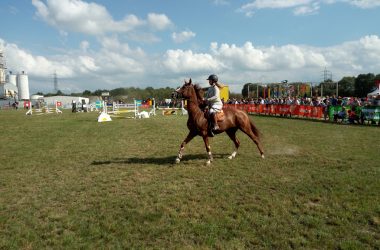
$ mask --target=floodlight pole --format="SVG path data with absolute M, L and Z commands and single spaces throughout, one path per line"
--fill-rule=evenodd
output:
M 312 82 L 310 82 L 310 95 L 312 99 L 313 95 L 313 93 L 312 90 L 313 92 L 312 86 Z
M 323 83 L 321 83 L 321 97 L 323 97 Z
M 257 100 L 259 97 L 259 84 L 257 84 Z M 380 85 L 379 84 L 379 86 L 380 86 Z
M 336 83 L 336 96 L 338 97 L 339 96 L 338 91 L 338 80 Z
M 288 85 L 288 80 L 283 80 L 280 82 L 284 85 L 285 89 L 285 91 L 288 95 L 288 88 L 287 83 Z

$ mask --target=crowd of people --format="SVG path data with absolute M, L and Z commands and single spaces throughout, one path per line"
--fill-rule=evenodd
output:
M 322 106 L 322 107 L 327 106 L 353 106 L 374 105 L 378 105 L 373 102 L 377 99 L 369 100 L 365 98 L 349 97 L 336 97 L 334 94 L 333 96 L 319 97 L 312 97 L 314 98 L 306 97 L 295 97 L 271 98 L 254 98 L 242 99 L 238 100 L 235 98 L 227 100 L 225 103 L 230 104 L 270 104 L 299 105 Z
M 235 99 L 231 99 L 227 100 L 226 104 L 248 104 L 277 105 L 302 105 L 319 107 L 323 107 L 324 119 L 326 120 L 330 120 L 329 111 L 329 107 L 334 107 L 336 111 L 333 113 L 332 120 L 335 122 L 341 122 L 345 121 L 351 124 L 364 124 L 365 118 L 360 111 L 360 107 L 365 106 L 380 106 L 380 96 L 373 98 L 342 97 L 333 95 L 334 96 L 318 97 L 311 98 L 304 96 L 306 97 L 295 97 L 273 98 L 255 98 L 241 99 L 239 100 Z M 349 107 L 348 109 L 345 107 Z

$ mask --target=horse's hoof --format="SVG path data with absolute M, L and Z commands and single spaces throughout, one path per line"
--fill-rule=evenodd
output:
M 178 164 L 180 163 L 180 159 L 178 158 L 176 158 L 175 163 Z
M 231 160 L 232 159 L 236 157 L 236 153 L 238 152 L 234 152 L 227 158 Z
M 206 165 L 210 165 L 211 164 L 211 160 L 208 160 L 206 163 Z
M 261 157 L 263 160 L 265 158 L 264 154 L 262 154 Z

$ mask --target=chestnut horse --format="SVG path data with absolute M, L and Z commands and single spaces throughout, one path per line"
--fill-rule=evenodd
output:
M 183 86 L 176 90 L 174 94 L 177 96 L 187 100 L 188 119 L 187 126 L 190 130 L 185 140 L 181 143 L 176 162 L 177 164 L 181 161 L 183 154 L 185 145 L 191 141 L 194 137 L 198 135 L 202 137 L 209 157 L 207 164 L 210 164 L 213 160 L 209 139 L 208 121 L 205 116 L 205 113 L 201 110 L 200 105 L 203 101 L 203 97 L 200 93 L 201 89 L 198 85 L 193 85 L 191 78 L 189 82 L 185 82 Z M 250 120 L 246 112 L 233 108 L 229 108 L 227 109 L 223 109 L 224 115 L 223 121 L 218 122 L 219 130 L 215 131 L 215 134 L 226 132 L 227 134 L 234 143 L 235 149 L 228 158 L 232 159 L 236 156 L 240 143 L 236 136 L 237 129 L 239 129 L 251 138 L 257 146 L 262 158 L 265 158 L 260 139 L 260 133 L 256 126 Z

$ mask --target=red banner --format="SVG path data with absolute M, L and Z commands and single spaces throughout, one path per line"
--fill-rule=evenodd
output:
M 224 108 L 228 109 L 229 108 L 234 108 L 245 111 L 249 113 L 272 115 L 295 116 L 301 117 L 316 118 L 323 118 L 323 107 L 314 106 L 300 105 L 290 105 L 268 104 L 224 104 Z
M 25 101 L 24 104 L 24 108 L 26 109 L 27 107 L 28 109 L 30 105 L 30 101 Z

